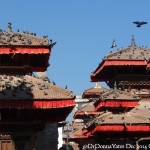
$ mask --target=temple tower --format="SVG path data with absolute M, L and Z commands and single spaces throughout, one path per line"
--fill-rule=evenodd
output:
M 51 53 L 51 49 L 56 43 L 51 40 L 48 40 L 47 36 L 39 37 L 34 33 L 17 31 L 16 33 L 12 31 L 11 23 L 8 23 L 8 27 L 6 31 L 0 30 L 0 149 L 3 150 L 42 150 L 49 150 L 51 149 L 56 150 L 58 142 L 57 139 L 57 122 L 65 120 L 68 115 L 72 110 L 75 104 L 74 101 L 74 94 L 70 91 L 52 84 L 48 79 L 45 73 L 49 65 L 49 58 Z M 40 131 L 50 134 L 54 133 L 53 138 L 49 140 L 42 134 L 40 134 Z M 48 130 L 44 129 L 46 124 L 49 126 L 54 127 Z M 46 144 L 46 140 L 48 141 Z

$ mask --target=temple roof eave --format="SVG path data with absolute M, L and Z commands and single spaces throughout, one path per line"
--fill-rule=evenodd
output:
M 101 63 L 99 65 L 91 75 L 91 81 L 95 82 L 96 81 L 100 81 L 104 80 L 99 78 L 98 75 L 104 68 L 113 66 L 117 67 L 118 66 L 128 66 L 126 65 L 135 66 L 143 66 L 149 69 L 150 63 L 149 65 L 150 57 L 150 49 L 147 48 L 134 46 L 133 48 L 132 46 L 130 47 L 118 50 L 117 52 L 113 52 L 105 56 Z
M 107 67 L 105 66 L 109 67 L 113 67 L 114 65 L 114 67 L 121 66 L 135 66 L 139 67 L 137 66 L 149 67 L 149 63 L 148 65 L 147 61 L 143 60 L 105 60 L 107 61 L 103 60 L 97 68 L 91 75 L 91 80 L 93 81 L 100 72 L 105 68 Z
M 126 124 L 131 125 L 149 125 L 150 127 L 150 122 L 149 117 L 139 114 L 136 114 L 132 112 L 123 113 L 119 114 L 114 114 L 111 112 L 107 112 L 105 113 L 104 113 L 100 115 L 91 121 L 87 122 L 86 125 L 87 128 L 89 128 L 93 125 L 96 126 L 111 125 L 109 126 L 118 125 L 128 125 Z M 150 112 L 149 113 L 150 115 Z

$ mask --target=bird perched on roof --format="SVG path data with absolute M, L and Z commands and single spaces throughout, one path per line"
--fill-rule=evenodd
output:
M 51 48 L 58 42 L 53 42 L 51 38 L 50 41 Z
M 113 48 L 117 46 L 116 43 L 115 39 L 113 39 L 111 48 Z
M 140 26 L 148 23 L 149 22 L 143 22 L 145 21 L 139 22 L 141 21 L 136 21 L 132 23 L 136 24 L 137 27 L 142 27 Z

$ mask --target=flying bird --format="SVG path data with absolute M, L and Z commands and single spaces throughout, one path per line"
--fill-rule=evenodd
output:
M 140 26 L 148 23 L 149 22 L 143 22 L 145 21 L 139 22 L 141 21 L 136 21 L 132 23 L 136 24 L 137 27 L 142 27 Z

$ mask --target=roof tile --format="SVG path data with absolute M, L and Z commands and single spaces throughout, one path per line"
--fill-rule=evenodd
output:
M 118 51 L 114 52 L 113 52 L 109 54 L 104 57 L 104 60 L 145 60 L 149 61 L 150 55 L 150 49 L 148 48 L 142 47 L 138 47 L 134 46 L 136 47 L 130 47 L 119 49 Z
M 25 75 L 27 76 L 19 76 L 21 77 L 12 76 L 0 75 L 0 99 L 50 99 L 73 99 L 74 97 L 74 96 L 71 91 L 62 88 L 52 84 L 53 83 L 46 82 L 44 81 L 31 76 Z
M 29 46 L 27 47 L 32 46 L 52 46 L 56 43 L 52 43 L 52 40 L 49 41 L 47 38 L 47 36 L 39 37 L 35 35 L 37 34 L 33 33 L 27 32 L 22 31 L 24 32 L 19 32 L 19 29 L 18 32 L 13 32 L 11 28 L 11 23 L 8 23 L 8 27 L 6 31 L 4 31 L 0 30 L 0 46 L 13 46 L 11 45 L 18 46 Z

